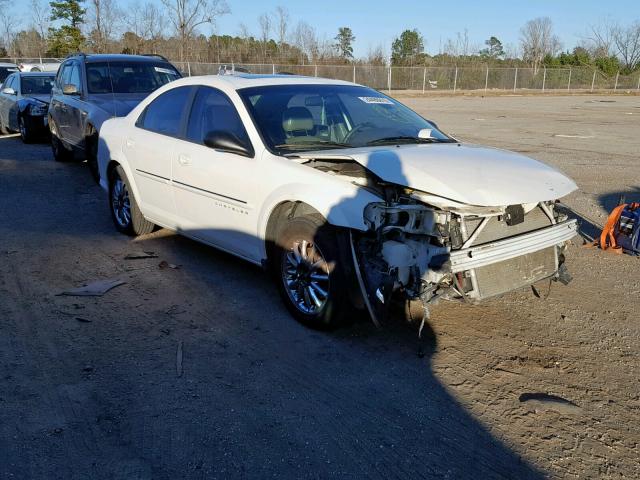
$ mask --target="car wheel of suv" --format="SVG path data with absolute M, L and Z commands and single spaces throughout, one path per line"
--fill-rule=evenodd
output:
M 86 137 L 85 142 L 85 147 L 87 162 L 89 169 L 94 180 L 98 183 L 100 182 L 100 176 L 97 156 L 98 144 L 98 136 L 96 132 Z
M 121 166 L 117 166 L 111 173 L 109 179 L 109 201 L 112 218 L 116 229 L 122 233 L 133 236 L 141 235 L 150 233 L 154 230 L 155 225 L 144 218 L 139 208 L 136 200 L 129 186 L 129 182 L 124 171 Z
M 277 279 L 279 291 L 288 309 L 297 320 L 309 327 L 319 329 L 330 329 L 340 325 L 351 308 L 349 299 L 345 265 L 343 265 L 339 254 L 338 231 L 317 214 L 288 219 L 281 229 L 276 241 L 275 258 L 273 264 Z
M 57 131 L 54 127 L 50 129 L 51 135 L 51 144 L 54 160 L 60 162 L 65 162 L 69 161 L 73 159 L 73 152 L 65 147 L 61 140 L 58 138 Z
M 23 143 L 28 144 L 33 142 L 33 136 L 32 132 L 29 131 L 27 126 L 26 125 L 22 116 L 18 116 L 18 124 L 19 130 Z

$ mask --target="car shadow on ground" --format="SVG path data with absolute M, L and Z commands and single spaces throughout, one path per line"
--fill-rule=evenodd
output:
M 359 317 L 340 330 L 319 333 L 295 323 L 282 305 L 270 278 L 257 268 L 220 251 L 164 230 L 133 240 L 113 233 L 106 195 L 97 193 L 88 172 L 62 165 L 37 182 L 17 169 L 0 180 L 8 196 L 10 183 L 19 182 L 11 196 L 28 200 L 28 218 L 19 211 L 5 211 L 5 231 L 47 239 L 47 244 L 71 250 L 80 262 L 73 266 L 82 276 L 103 275 L 115 269 L 128 283 L 95 300 L 51 296 L 42 304 L 42 294 L 34 287 L 33 303 L 20 299 L 21 322 L 31 327 L 20 343 L 37 360 L 38 370 L 28 387 L 44 393 L 23 399 L 8 391 L 3 396 L 3 408 L 13 406 L 30 419 L 26 427 L 20 417 L 4 418 L 0 429 L 13 439 L 0 450 L 0 475 L 37 478 L 344 478 L 545 478 L 544 474 L 498 437 L 501 425 L 487 426 L 464 407 L 459 398 L 434 374 L 431 363 L 438 350 L 437 338 L 428 322 L 418 344 L 416 327 L 394 322 L 379 330 Z M 122 251 L 151 250 L 181 267 L 174 270 L 125 260 Z M 55 248 L 42 257 L 52 279 L 68 275 L 69 263 L 57 263 Z M 67 311 L 81 303 L 81 316 L 95 321 L 83 324 L 55 311 Z M 69 187 L 56 190 L 54 208 L 44 186 L 64 180 Z M 20 376 L 21 365 L 13 366 L 11 376 Z M 27 272 L 25 283 L 40 274 Z M 96 197 L 88 202 L 86 190 Z

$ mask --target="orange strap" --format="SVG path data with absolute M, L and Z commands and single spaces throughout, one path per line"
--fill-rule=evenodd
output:
M 621 247 L 617 244 L 615 236 L 616 236 L 618 224 L 622 213 L 627 207 L 631 210 L 635 210 L 640 208 L 640 203 L 633 203 L 629 204 L 621 204 L 614 209 L 609 216 L 600 236 L 599 246 L 603 251 L 610 247 L 617 253 L 622 253 Z

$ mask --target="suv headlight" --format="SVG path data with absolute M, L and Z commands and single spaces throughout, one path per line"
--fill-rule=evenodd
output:
M 46 114 L 48 109 L 47 105 L 32 104 L 31 106 L 30 104 L 29 111 L 30 115 L 35 116 L 42 116 Z

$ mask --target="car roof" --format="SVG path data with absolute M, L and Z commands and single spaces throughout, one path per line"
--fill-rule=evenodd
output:
M 34 77 L 51 76 L 55 76 L 57 72 L 16 72 L 18 73 L 20 77 L 28 77 L 32 76 Z
M 68 57 L 71 58 L 84 58 L 87 63 L 109 61 L 126 61 L 126 60 L 139 62 L 158 63 L 158 62 L 165 63 L 169 63 L 167 60 L 159 56 L 149 55 L 113 54 L 78 54 Z
M 171 85 L 207 85 L 217 87 L 224 85 L 236 90 L 253 87 L 281 85 L 330 85 L 361 86 L 347 81 L 322 78 L 284 74 L 272 74 L 268 75 L 237 73 L 230 75 L 208 75 L 188 77 L 171 82 Z

